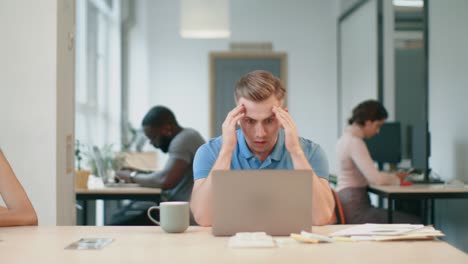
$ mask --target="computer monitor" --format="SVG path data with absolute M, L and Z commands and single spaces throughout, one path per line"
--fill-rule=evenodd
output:
M 369 139 L 365 139 L 366 144 L 373 160 L 378 163 L 380 171 L 385 163 L 396 164 L 400 162 L 402 158 L 401 126 L 399 122 L 388 122 L 383 125 L 380 130 L 380 133 L 376 135 Z
M 425 173 L 425 181 L 429 181 L 429 174 L 430 170 L 428 162 L 430 155 L 430 134 L 428 130 L 428 123 L 423 121 L 414 123 L 411 129 L 411 155 L 412 167 Z

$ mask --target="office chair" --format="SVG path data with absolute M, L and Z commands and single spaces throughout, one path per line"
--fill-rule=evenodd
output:
M 335 190 L 331 189 L 334 198 L 335 204 L 335 214 L 338 222 L 336 223 L 339 224 L 346 224 L 344 213 L 341 202 Z

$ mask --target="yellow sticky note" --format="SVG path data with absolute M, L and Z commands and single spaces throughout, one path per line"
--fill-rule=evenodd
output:
M 296 240 L 297 241 L 305 243 L 319 243 L 319 240 L 308 238 L 303 236 L 299 234 L 293 233 L 292 234 L 291 232 L 290 237 Z

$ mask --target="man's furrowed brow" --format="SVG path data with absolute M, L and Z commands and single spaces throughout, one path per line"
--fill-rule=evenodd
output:
M 275 118 L 275 114 L 273 112 L 271 115 L 261 120 L 258 120 L 250 116 L 246 115 L 245 118 L 248 119 L 255 121 L 262 121 L 270 119 L 274 119 Z

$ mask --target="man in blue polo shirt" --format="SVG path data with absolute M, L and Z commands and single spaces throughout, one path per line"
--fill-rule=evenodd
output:
M 229 112 L 222 126 L 222 136 L 211 140 L 200 147 L 195 155 L 193 169 L 195 182 L 192 193 L 191 208 L 197 223 L 203 226 L 212 226 L 212 194 L 211 171 L 216 170 L 267 169 L 305 169 L 313 171 L 312 221 L 314 225 L 322 225 L 334 222 L 334 200 L 328 182 L 328 164 L 325 154 L 319 145 L 298 136 L 296 125 L 287 110 L 283 107 L 286 91 L 280 80 L 267 71 L 254 71 L 241 78 L 237 83 L 235 89 L 235 97 L 237 106 Z M 241 128 L 236 130 L 237 124 Z

